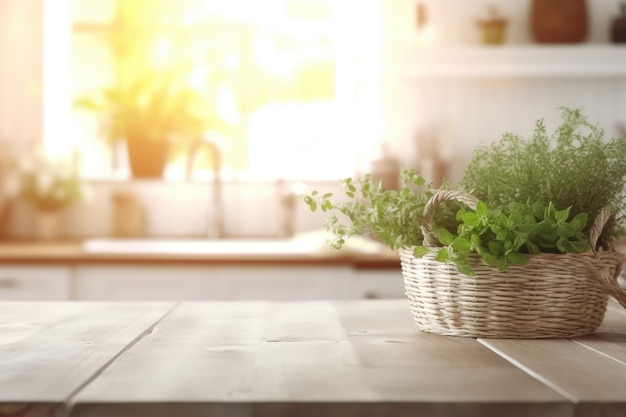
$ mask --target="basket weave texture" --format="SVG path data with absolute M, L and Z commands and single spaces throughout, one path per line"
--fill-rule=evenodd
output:
M 435 261 L 435 249 L 421 258 L 414 257 L 412 248 L 399 249 L 407 298 L 413 316 L 422 331 L 445 335 L 493 338 L 563 338 L 579 336 L 594 332 L 603 320 L 609 295 L 613 295 L 626 309 L 626 291 L 619 287 L 617 279 L 622 267 L 623 255 L 615 251 L 596 248 L 597 240 L 611 213 L 603 211 L 595 219 L 590 231 L 591 251 L 578 254 L 546 254 L 528 255 L 526 265 L 511 265 L 507 271 L 500 272 L 496 267 L 484 265 L 477 254 L 470 254 L 469 261 L 476 276 L 468 276 L 459 272 L 454 265 Z M 430 231 L 435 211 L 446 200 L 460 201 L 475 209 L 476 198 L 459 190 L 444 190 L 433 196 L 425 208 L 422 228 L 426 247 L 437 248 Z

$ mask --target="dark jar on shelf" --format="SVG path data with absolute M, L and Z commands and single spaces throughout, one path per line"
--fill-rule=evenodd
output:
M 535 41 L 541 43 L 579 43 L 584 41 L 588 33 L 589 26 L 587 5 L 585 0 L 532 0 L 531 7 L 531 28 Z
M 611 41 L 614 43 L 626 43 L 626 2 L 620 2 L 620 15 L 612 20 L 611 29 Z

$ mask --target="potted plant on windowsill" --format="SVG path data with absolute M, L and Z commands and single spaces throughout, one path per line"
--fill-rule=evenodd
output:
M 50 156 L 41 145 L 37 145 L 12 164 L 12 169 L 9 171 L 6 186 L 8 194 L 13 198 L 31 205 L 34 210 L 34 238 L 45 240 L 60 238 L 63 233 L 63 218 L 64 212 L 67 208 L 84 200 L 89 195 L 89 189 L 80 174 L 78 163 L 78 156 L 75 152 L 72 156 Z
M 101 119 L 102 132 L 110 145 L 122 140 L 126 145 L 132 178 L 161 178 L 166 165 L 173 140 L 192 140 L 200 136 L 209 128 L 214 128 L 224 123 L 213 110 L 214 104 L 201 93 L 190 86 L 186 78 L 173 72 L 150 72 L 89 96 L 80 98 L 75 102 L 79 107 L 97 112 Z
M 406 291 L 413 315 L 423 330 L 447 335 L 514 338 L 569 337 L 593 332 L 602 321 L 609 293 L 626 308 L 626 293 L 616 281 L 624 258 L 614 250 L 613 239 L 623 233 L 626 225 L 626 137 L 605 140 L 603 130 L 589 123 L 579 110 L 563 109 L 562 124 L 549 136 L 542 120 L 538 121 L 532 137 L 526 140 L 509 132 L 491 146 L 477 148 L 462 180 L 454 190 L 449 182 L 438 188 L 428 185 L 416 171 L 404 170 L 402 190 L 386 190 L 368 177 L 340 180 L 344 195 L 341 199 L 330 193 L 322 195 L 314 191 L 302 196 L 313 211 L 320 209 L 327 214 L 326 226 L 335 236 L 329 243 L 339 249 L 350 236 L 370 233 L 400 254 Z

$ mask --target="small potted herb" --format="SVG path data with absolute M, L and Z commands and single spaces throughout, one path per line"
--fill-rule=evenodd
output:
M 37 145 L 16 161 L 6 180 L 6 187 L 9 195 L 32 206 L 34 210 L 34 216 L 35 236 L 42 239 L 59 238 L 62 232 L 62 215 L 64 210 L 73 205 L 80 202 L 88 196 L 89 190 L 79 171 L 77 153 L 70 156 L 53 156 L 46 152 L 43 146 Z

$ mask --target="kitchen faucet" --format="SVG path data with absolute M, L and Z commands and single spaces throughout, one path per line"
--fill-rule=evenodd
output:
M 213 174 L 213 191 L 211 200 L 209 202 L 213 208 L 213 216 L 208 209 L 206 236 L 210 238 L 220 238 L 224 237 L 224 232 L 222 190 L 221 169 L 223 161 L 222 152 L 219 142 L 219 138 L 200 136 L 193 141 L 189 149 L 186 174 L 187 180 L 193 180 L 193 174 L 198 152 L 207 147 L 211 158 Z

